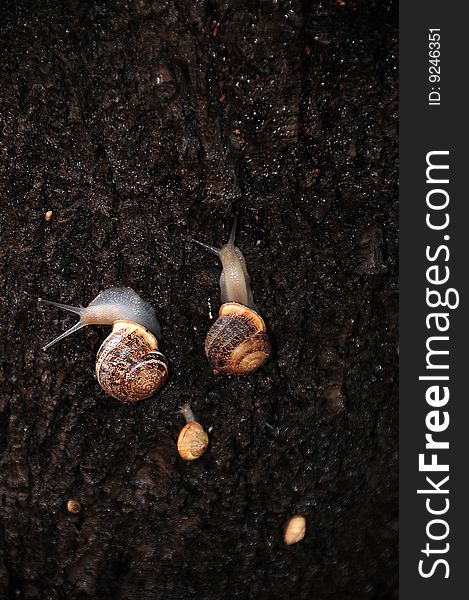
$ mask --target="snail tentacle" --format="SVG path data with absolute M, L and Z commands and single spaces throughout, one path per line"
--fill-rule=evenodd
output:
M 228 242 L 219 250 L 202 242 L 197 243 L 215 253 L 220 258 L 222 265 L 222 272 L 220 278 L 220 285 L 222 306 L 219 313 L 219 317 L 207 334 L 205 345 L 205 351 L 209 361 L 215 373 L 233 374 L 239 376 L 250 374 L 264 364 L 270 354 L 270 343 L 264 322 L 258 313 L 253 298 L 250 279 L 243 254 L 235 244 L 238 217 L 236 216 L 233 224 Z

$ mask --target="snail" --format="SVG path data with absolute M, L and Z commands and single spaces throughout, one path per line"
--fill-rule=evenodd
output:
M 195 420 L 195 416 L 191 408 L 190 404 L 184 404 L 178 412 L 183 415 L 186 421 L 186 425 L 182 429 L 179 434 L 177 444 L 178 451 L 181 457 L 186 461 L 191 461 L 200 457 L 205 451 L 209 442 L 208 436 L 201 425 Z
M 81 506 L 80 502 L 74 499 L 70 499 L 67 503 L 67 511 L 72 514 L 78 514 L 81 510 Z
M 99 348 L 96 359 L 96 376 L 101 387 L 111 396 L 123 402 L 133 402 L 145 399 L 153 395 L 165 383 L 168 373 L 168 361 L 158 349 L 158 339 L 160 335 L 160 327 L 153 308 L 132 289 L 124 287 L 104 290 L 86 307 L 76 307 L 39 298 L 40 302 L 50 304 L 79 315 L 80 321 L 45 346 L 44 351 L 57 342 L 84 327 L 91 324 L 104 325 L 112 325 L 112 331 Z
M 305 516 L 301 515 L 295 515 L 291 517 L 286 525 L 284 533 L 284 540 L 287 545 L 295 544 L 299 542 L 305 537 L 306 529 L 306 520 Z
M 221 296 L 222 305 L 219 310 L 219 317 L 208 332 L 205 343 L 205 352 L 215 374 L 219 373 L 240 376 L 251 374 L 262 366 L 270 355 L 270 342 L 266 332 L 266 326 L 254 303 L 250 282 L 244 257 L 240 250 L 234 245 L 237 222 L 237 216 L 234 221 L 229 240 L 221 249 L 193 240 L 193 241 L 212 252 L 221 259 L 223 270 L 220 278 Z

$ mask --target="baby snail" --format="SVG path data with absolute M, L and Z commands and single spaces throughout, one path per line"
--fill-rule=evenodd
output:
M 73 499 L 69 499 L 67 503 L 67 511 L 72 514 L 78 514 L 81 510 L 81 505 L 79 501 Z
M 156 393 L 166 380 L 168 373 L 168 362 L 164 355 L 159 351 L 157 338 L 160 338 L 160 328 L 154 309 L 132 289 L 123 287 L 104 290 L 86 307 L 77 307 L 41 299 L 38 300 L 77 314 L 81 317 L 75 325 L 45 346 L 44 350 L 78 330 L 88 325 L 112 325 L 112 331 L 99 348 L 96 359 L 96 376 L 101 387 L 111 396 L 123 402 L 134 402 L 145 399 Z
M 200 457 L 205 451 L 209 442 L 208 436 L 201 425 L 195 420 L 195 416 L 191 408 L 190 404 L 184 404 L 178 412 L 183 415 L 186 421 L 186 425 L 182 429 L 179 434 L 177 444 L 178 451 L 181 457 L 186 461 L 191 461 Z
M 219 317 L 208 332 L 205 343 L 205 352 L 215 374 L 219 373 L 238 376 L 249 375 L 261 367 L 269 357 L 271 348 L 264 321 L 258 313 L 254 302 L 244 256 L 235 244 L 235 239 L 237 220 L 236 216 L 228 243 L 224 245 L 219 249 L 197 241 L 192 240 L 220 257 L 223 269 L 220 277 L 221 297 L 222 304 L 219 310 Z

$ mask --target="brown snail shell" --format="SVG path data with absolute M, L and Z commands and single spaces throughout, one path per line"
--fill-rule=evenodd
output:
M 72 514 L 78 514 L 81 510 L 81 505 L 79 501 L 74 499 L 70 499 L 67 503 L 67 511 Z
M 215 373 L 230 374 L 240 376 L 247 375 L 255 371 L 262 366 L 270 355 L 271 348 L 264 321 L 258 313 L 251 308 L 235 302 L 228 302 L 220 306 L 219 317 L 207 334 L 205 345 L 205 351 L 208 359 Z
M 191 461 L 200 457 L 205 451 L 209 442 L 208 436 L 199 423 L 195 421 L 190 421 L 184 426 L 179 435 L 177 443 L 178 452 L 183 459 L 187 461 Z
M 151 396 L 165 383 L 168 373 L 168 362 L 162 353 L 158 351 L 158 343 L 156 337 L 144 327 L 132 321 L 118 320 L 113 323 L 112 333 L 103 341 L 96 358 L 96 376 L 101 387 L 111 396 L 123 402 L 134 402 L 145 399 Z

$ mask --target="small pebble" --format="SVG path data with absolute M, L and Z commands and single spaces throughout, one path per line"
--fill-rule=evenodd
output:
M 45 216 L 44 217 L 47 222 L 51 220 L 53 215 L 53 211 L 52 210 L 48 210 L 45 214 Z
M 285 528 L 284 537 L 285 544 L 289 545 L 294 544 L 300 542 L 304 538 L 306 531 L 306 518 L 302 515 L 295 515 L 290 518 Z

